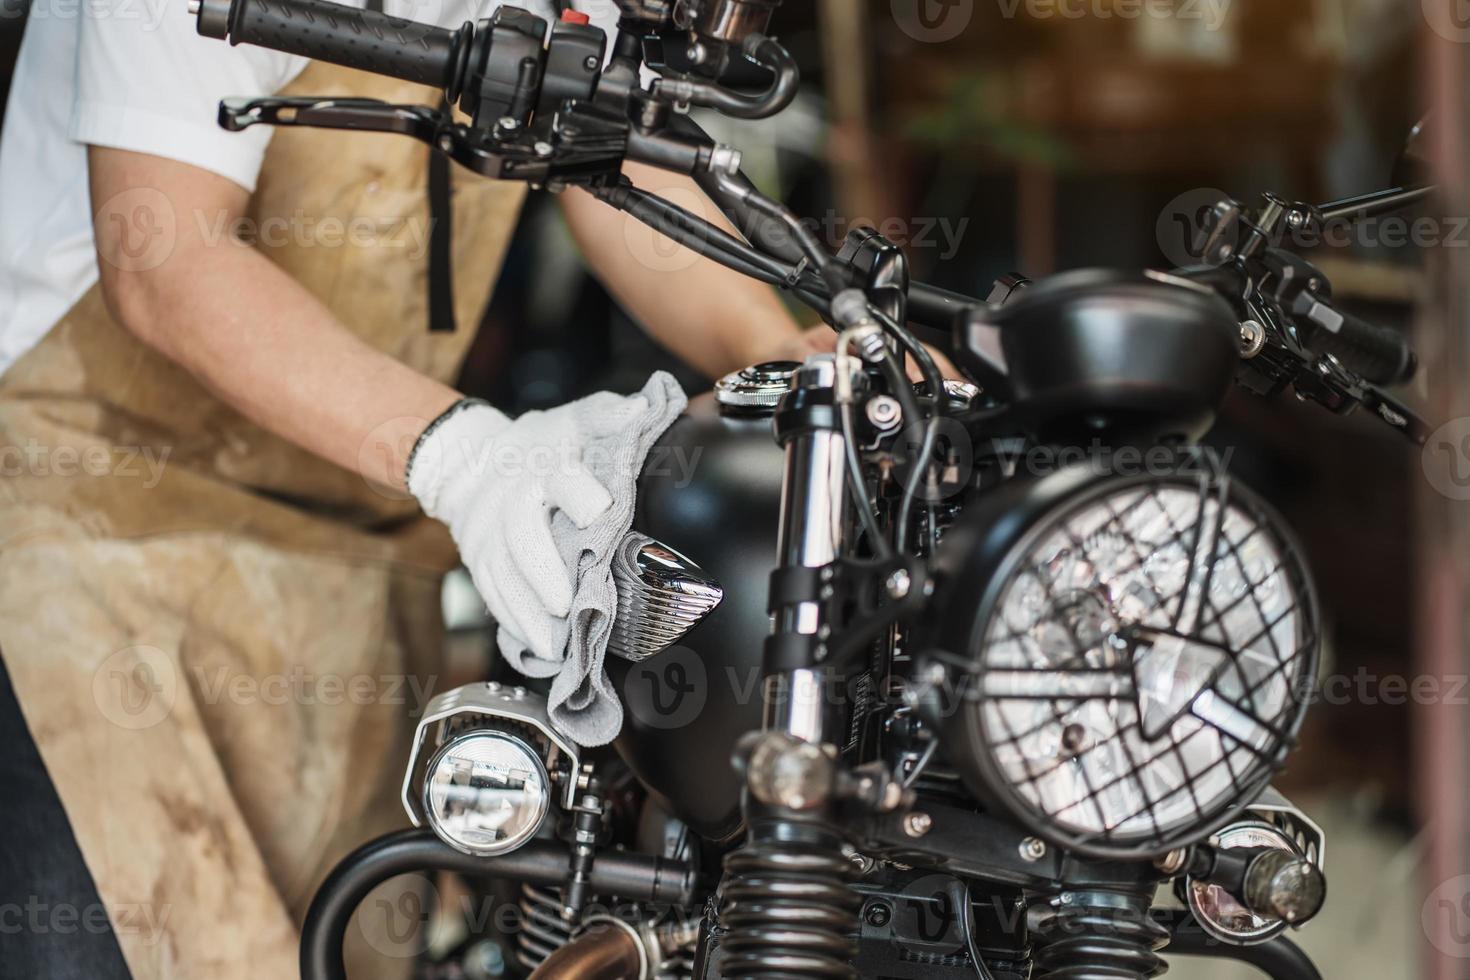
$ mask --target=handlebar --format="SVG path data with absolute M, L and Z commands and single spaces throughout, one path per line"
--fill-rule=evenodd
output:
M 245 43 L 447 90 L 456 88 L 473 28 L 468 24 L 454 31 L 324 0 L 199 0 L 196 7 L 198 33 L 237 45 Z
M 1320 297 L 1303 296 L 1304 301 L 1296 312 L 1316 326 L 1313 339 L 1320 348 L 1337 358 L 1343 365 L 1373 384 L 1390 386 L 1404 383 L 1412 379 L 1417 369 L 1417 358 L 1405 338 L 1393 329 L 1377 325 L 1339 310 Z

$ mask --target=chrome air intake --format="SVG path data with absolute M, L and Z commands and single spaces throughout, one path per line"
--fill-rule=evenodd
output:
M 723 600 L 723 589 L 688 558 L 648 537 L 634 533 L 625 538 L 613 561 L 613 575 L 618 595 L 618 606 L 608 645 L 608 653 L 633 662 L 645 661 L 676 643 Z

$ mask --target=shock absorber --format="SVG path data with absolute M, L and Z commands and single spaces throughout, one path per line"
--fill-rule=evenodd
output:
M 1131 891 L 1104 889 L 1060 892 L 1030 906 L 1027 919 L 1033 946 L 1034 980 L 1143 980 L 1162 974 L 1168 967 L 1156 951 L 1168 943 L 1169 932 L 1149 916 L 1152 890 Z
M 834 832 L 819 825 L 777 818 L 753 826 L 748 844 L 725 858 L 726 879 L 720 917 L 724 929 L 722 976 L 788 980 L 846 980 L 857 977 L 851 962 L 855 958 L 861 896 L 849 886 L 857 871 L 844 852 L 844 841 Z

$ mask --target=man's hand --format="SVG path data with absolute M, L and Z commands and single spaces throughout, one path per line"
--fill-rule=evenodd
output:
M 612 551 L 591 557 L 580 542 L 573 542 L 574 567 L 568 568 L 552 516 L 558 511 L 577 529 L 595 528 L 594 539 L 620 540 L 632 518 L 632 492 L 646 449 L 685 406 L 682 393 L 669 375 L 655 375 L 643 394 L 624 396 L 603 392 L 551 410 L 528 412 L 513 421 L 482 401 L 462 401 L 429 426 L 411 455 L 406 484 L 428 514 L 447 524 L 477 587 L 500 628 L 502 651 L 514 651 L 523 670 L 527 668 L 522 650 L 547 668 L 533 676 L 555 674 L 562 662 L 577 589 L 593 588 L 607 577 Z M 600 571 L 586 567 L 589 559 L 606 563 Z

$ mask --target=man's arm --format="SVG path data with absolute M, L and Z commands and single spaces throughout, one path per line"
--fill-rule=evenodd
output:
M 573 235 L 595 273 L 625 309 L 668 349 L 712 378 L 761 361 L 803 357 L 810 352 L 832 349 L 835 336 L 826 326 L 803 333 L 774 290 L 679 247 L 632 218 L 577 189 L 563 194 L 563 208 Z M 624 172 L 638 187 L 666 198 L 732 231 L 732 226 L 690 178 L 630 162 Z
M 143 341 L 178 363 L 230 405 L 261 426 L 376 483 L 401 490 L 407 457 L 424 426 L 460 398 L 457 392 L 367 345 L 339 323 L 320 301 L 257 250 L 232 240 L 204 241 L 201 228 L 231 227 L 248 203 L 248 192 L 229 180 L 193 166 L 145 154 L 91 146 L 88 156 L 102 290 L 113 317 Z M 170 200 L 175 237 L 169 253 L 140 262 L 125 253 L 129 233 L 137 234 L 136 189 L 158 189 Z M 171 220 L 154 212 L 152 221 Z

